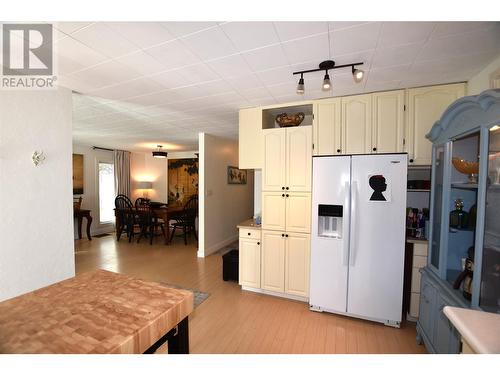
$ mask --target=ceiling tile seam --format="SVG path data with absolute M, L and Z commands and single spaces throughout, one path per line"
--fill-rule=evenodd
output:
M 409 70 L 410 71 L 411 71 L 413 67 L 419 56 L 422 52 L 430 40 L 431 38 L 431 36 L 435 31 L 437 27 L 437 23 L 434 23 L 433 28 L 433 29 L 429 34 L 429 35 L 426 39 L 421 45 L 419 50 L 418 51 L 415 55 L 413 60 L 410 65 Z

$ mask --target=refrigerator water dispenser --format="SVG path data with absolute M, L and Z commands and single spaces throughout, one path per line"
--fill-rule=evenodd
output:
M 341 239 L 342 237 L 343 205 L 328 205 L 318 204 L 318 236 L 323 237 L 336 238 Z

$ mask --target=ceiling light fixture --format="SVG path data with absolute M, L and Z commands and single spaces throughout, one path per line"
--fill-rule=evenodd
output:
M 162 151 L 162 147 L 164 146 L 158 145 L 157 144 L 158 149 L 157 151 L 153 151 L 152 153 L 153 157 L 158 158 L 167 158 L 168 152 L 164 151 Z
M 303 75 L 306 73 L 321 71 L 325 71 L 325 75 L 323 81 L 322 89 L 325 91 L 331 90 L 332 85 L 329 74 L 329 70 L 351 67 L 354 81 L 357 83 L 361 82 L 364 76 L 364 71 L 355 68 L 356 66 L 363 65 L 363 62 L 340 65 L 337 66 L 333 60 L 327 60 L 320 63 L 318 69 L 313 69 L 301 71 L 293 72 L 293 76 L 294 75 L 300 74 L 301 76 L 298 83 L 296 92 L 299 94 L 304 94 L 304 82 Z

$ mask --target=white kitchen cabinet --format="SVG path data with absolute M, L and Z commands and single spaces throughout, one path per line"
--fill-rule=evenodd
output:
M 313 138 L 313 142 L 314 146 L 313 153 L 315 156 L 320 155 L 336 155 L 342 153 L 342 138 L 341 107 L 341 98 L 333 98 L 335 99 L 318 100 L 314 105 Z
M 432 143 L 424 136 L 429 132 L 436 121 L 439 120 L 446 108 L 457 99 L 465 95 L 465 83 L 454 84 L 415 88 L 407 90 L 407 126 L 406 137 L 407 151 L 409 155 L 409 161 L 411 165 L 430 165 L 432 157 Z
M 288 232 L 293 232 L 310 233 L 311 211 L 311 193 L 303 193 L 292 192 L 286 193 L 285 202 L 286 207 L 285 212 L 285 230 Z
M 285 189 L 289 191 L 297 191 L 306 192 L 311 191 L 312 165 L 312 126 L 299 127 L 301 126 L 286 129 L 286 180 Z
M 261 250 L 260 239 L 240 238 L 239 241 L 239 285 L 256 288 L 260 288 L 261 284 Z
M 421 274 L 420 270 L 426 266 L 427 262 L 428 244 L 425 242 L 413 242 L 413 258 L 412 265 L 411 286 L 411 290 L 409 312 L 409 318 L 412 320 L 416 320 L 419 316 L 420 302 L 421 280 Z
M 261 289 L 277 292 L 284 292 L 285 280 L 285 233 L 280 231 L 270 231 L 262 230 L 262 246 L 261 277 Z
M 262 129 L 262 112 L 261 108 L 251 108 L 247 109 L 243 109 L 239 111 L 239 169 L 260 169 L 263 167 L 264 153 L 263 145 L 264 145 Z
M 310 235 L 304 234 L 292 233 L 288 232 L 285 236 L 285 293 L 298 296 L 307 297 L 309 296 L 309 281 L 310 259 Z
M 286 130 L 278 128 L 279 129 L 267 129 L 263 130 L 264 148 L 264 160 L 262 190 L 265 191 L 280 191 L 285 190 L 286 180 Z
M 405 98 L 404 94 L 405 90 L 397 90 L 393 91 L 381 92 L 372 94 L 372 108 L 373 112 L 372 117 L 372 137 L 371 152 L 376 153 L 386 153 L 403 152 L 404 146 L 404 102 Z
M 262 192 L 262 229 L 285 231 L 286 227 L 286 194 L 283 192 Z
M 366 94 L 364 95 L 347 96 L 341 98 L 342 108 L 341 118 L 342 126 L 342 140 L 343 146 L 342 154 L 358 154 L 371 153 L 372 135 L 372 94 Z

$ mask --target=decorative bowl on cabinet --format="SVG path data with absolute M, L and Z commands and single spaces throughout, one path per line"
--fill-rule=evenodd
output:
M 305 118 L 305 114 L 302 112 L 298 112 L 298 113 L 288 116 L 287 113 L 283 113 L 276 116 L 276 121 L 280 127 L 282 127 L 299 126 Z
M 452 163 L 456 170 L 460 172 L 469 176 L 469 183 L 477 183 L 477 177 L 479 170 L 479 163 L 477 162 L 472 162 L 466 161 L 457 157 L 453 157 L 452 159 Z

